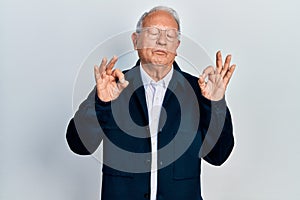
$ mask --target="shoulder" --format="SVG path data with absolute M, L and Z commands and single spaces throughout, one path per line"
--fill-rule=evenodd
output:
M 198 77 L 194 77 L 196 76 L 190 74 L 190 73 L 183 71 L 181 71 L 182 75 L 188 80 L 193 82 L 197 82 L 198 81 Z
M 191 75 L 191 74 L 180 69 L 180 68 L 176 61 L 173 62 L 174 71 L 176 71 L 180 73 L 183 77 L 186 80 L 191 84 L 195 84 L 196 82 L 196 85 L 198 81 L 198 77 L 196 77 L 193 75 Z
M 184 71 L 180 71 L 180 73 L 185 80 L 184 82 L 186 82 L 186 81 L 191 85 L 194 90 L 196 90 L 200 89 L 198 84 L 198 80 L 199 78 L 195 76 L 190 74 L 190 73 Z

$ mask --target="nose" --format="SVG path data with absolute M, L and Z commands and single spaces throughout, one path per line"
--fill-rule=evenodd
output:
M 160 32 L 157 42 L 157 44 L 162 45 L 166 45 L 167 44 L 166 31 L 167 30 L 160 30 Z

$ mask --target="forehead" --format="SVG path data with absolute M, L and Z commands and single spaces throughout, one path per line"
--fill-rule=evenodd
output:
M 165 27 L 178 29 L 178 25 L 176 21 L 173 16 L 169 13 L 165 11 L 154 11 L 145 17 L 143 21 L 143 27 L 148 27 L 152 26 Z

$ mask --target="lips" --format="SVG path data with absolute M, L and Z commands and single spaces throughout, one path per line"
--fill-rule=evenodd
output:
M 153 50 L 153 53 L 160 55 L 166 55 L 167 53 L 167 51 L 162 49 L 157 49 Z

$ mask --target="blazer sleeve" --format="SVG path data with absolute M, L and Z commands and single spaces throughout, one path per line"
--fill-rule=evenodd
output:
M 213 165 L 218 166 L 222 165 L 227 159 L 231 153 L 234 146 L 233 128 L 231 116 L 230 112 L 226 104 L 225 97 L 219 101 L 210 101 L 206 99 L 203 95 L 201 98 L 200 109 L 201 116 L 200 121 L 200 128 L 202 133 L 203 143 L 200 152 L 201 158 L 202 156 L 204 160 Z
M 69 146 L 72 151 L 77 154 L 82 155 L 89 155 L 95 152 L 101 142 L 103 138 L 103 131 L 100 125 L 98 120 L 99 116 L 105 116 L 105 112 L 110 106 L 110 102 L 106 103 L 99 100 L 96 94 L 96 89 L 94 88 L 85 101 L 81 103 L 78 110 L 70 121 L 67 128 L 66 139 Z

